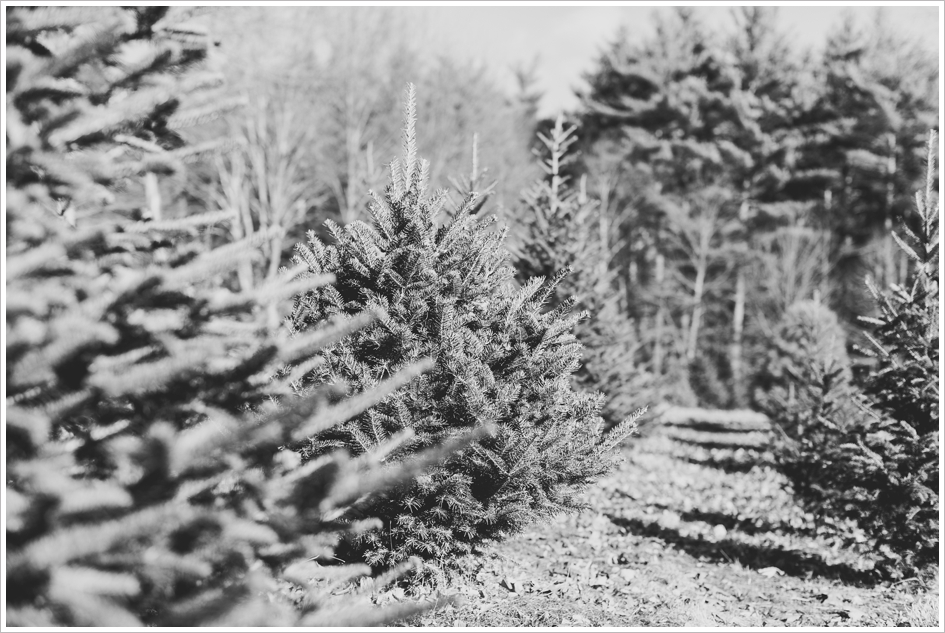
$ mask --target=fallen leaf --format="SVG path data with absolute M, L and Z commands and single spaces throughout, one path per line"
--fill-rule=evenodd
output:
M 515 579 L 511 579 L 506 577 L 501 580 L 499 584 L 505 588 L 509 591 L 513 593 L 522 593 L 522 585 L 521 581 Z
M 637 575 L 637 573 L 634 569 L 624 568 L 619 573 L 622 579 L 628 582 L 632 581 Z
M 669 510 L 664 510 L 658 521 L 659 525 L 665 529 L 672 530 L 678 528 L 680 521 L 679 515 Z
M 850 607 L 840 612 L 841 617 L 845 617 L 853 621 L 858 620 L 866 616 L 866 612 L 863 610 L 856 607 Z

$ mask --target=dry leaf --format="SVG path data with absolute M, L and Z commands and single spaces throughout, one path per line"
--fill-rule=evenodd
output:
M 658 521 L 659 525 L 665 529 L 674 530 L 672 529 L 677 529 L 680 523 L 680 518 L 678 514 L 669 510 L 664 510 Z
M 773 566 L 764 568 L 758 570 L 758 573 L 764 576 L 769 578 L 779 576 L 784 576 L 785 572 L 779 568 Z

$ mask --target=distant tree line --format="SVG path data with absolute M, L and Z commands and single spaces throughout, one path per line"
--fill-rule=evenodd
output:
M 623 314 L 637 322 L 641 333 L 640 361 L 657 375 L 687 375 L 697 400 L 716 407 L 748 405 L 753 370 L 781 315 L 795 301 L 816 298 L 838 312 L 854 341 L 859 341 L 855 316 L 875 310 L 861 280 L 870 271 L 882 286 L 907 279 L 912 263 L 892 242 L 889 229 L 907 215 L 924 172 L 927 131 L 938 126 L 938 68 L 934 58 L 920 46 L 893 33 L 878 14 L 874 24 L 861 28 L 850 17 L 833 30 L 819 53 L 797 51 L 777 26 L 777 8 L 744 7 L 733 10 L 734 28 L 712 31 L 687 7 L 656 17 L 654 33 L 640 41 L 619 33 L 586 76 L 589 86 L 574 117 L 579 126 L 581 160 L 570 167 L 575 177 L 586 176 L 588 195 L 597 198 L 601 245 L 615 274 L 611 291 L 622 297 Z

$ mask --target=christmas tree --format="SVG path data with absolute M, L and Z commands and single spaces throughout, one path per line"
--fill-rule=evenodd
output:
M 525 284 L 530 277 L 542 276 L 549 278 L 564 270 L 571 271 L 556 288 L 552 301 L 555 307 L 565 304 L 587 312 L 588 318 L 576 325 L 576 335 L 585 347 L 582 365 L 576 375 L 578 385 L 587 390 L 602 391 L 606 397 L 602 412 L 608 424 L 617 424 L 633 412 L 633 405 L 639 406 L 639 393 L 651 386 L 652 377 L 636 363 L 635 356 L 641 346 L 633 324 L 619 308 L 616 275 L 609 260 L 605 234 L 600 229 L 605 222 L 598 204 L 587 196 L 583 177 L 579 188 L 572 187 L 567 171 L 576 159 L 571 146 L 576 142 L 575 127 L 566 125 L 561 115 L 547 135 L 538 133 L 543 149 L 538 153 L 545 176 L 522 194 L 525 205 L 521 245 L 516 252 L 516 266 L 519 279 Z
M 634 429 L 634 417 L 603 436 L 599 396 L 573 391 L 569 380 L 581 361 L 581 347 L 572 330 L 581 317 L 565 305 L 546 312 L 544 305 L 564 276 L 532 279 L 516 290 L 503 248 L 506 230 L 492 230 L 496 219 L 476 214 L 478 196 L 473 192 L 450 220 L 437 223 L 448 196 L 445 190 L 430 196 L 425 188 L 429 165 L 417 157 L 414 90 L 410 86 L 405 109 L 404 158 L 391 165 L 391 181 L 384 195 L 373 195 L 372 222 L 329 227 L 336 242 L 327 246 L 312 235 L 308 245 L 299 245 L 297 262 L 308 266 L 310 276 L 335 275 L 336 285 L 299 294 L 292 322 L 299 334 L 326 322 L 371 310 L 381 315 L 376 323 L 325 349 L 326 363 L 310 372 L 300 390 L 341 381 L 358 390 L 370 389 L 390 375 L 426 356 L 434 359 L 431 371 L 345 424 L 315 435 L 299 449 L 308 461 L 338 446 L 359 454 L 367 453 L 406 432 L 412 436 L 387 457 L 396 463 L 427 447 L 460 438 L 474 437 L 474 443 L 413 483 L 368 505 L 367 511 L 383 519 L 383 529 L 366 534 L 361 545 L 368 562 L 398 562 L 414 554 L 444 562 L 484 541 L 510 534 L 537 519 L 578 506 L 581 487 L 608 469 L 615 456 L 613 448 Z
M 191 149 L 175 146 L 174 121 L 198 116 L 178 109 L 180 98 L 207 82 L 190 67 L 200 60 L 199 33 L 168 7 L 73 8 L 15 8 L 8 12 L 7 242 L 6 407 L 7 624 L 23 626 L 372 625 L 415 613 L 422 605 L 409 604 L 389 610 L 370 609 L 370 590 L 390 579 L 384 576 L 339 600 L 331 595 L 341 582 L 371 572 L 363 566 L 337 566 L 331 554 L 342 535 L 372 528 L 374 522 L 342 523 L 337 517 L 354 501 L 409 479 L 445 453 L 437 447 L 398 468 L 380 468 L 378 452 L 358 458 L 329 454 L 300 468 L 297 454 L 281 447 L 357 413 L 416 376 L 425 366 L 416 364 L 369 392 L 339 403 L 327 387 L 297 399 L 286 367 L 372 319 L 370 314 L 294 339 L 268 327 L 264 315 L 271 302 L 332 282 L 328 275 L 298 281 L 286 270 L 265 289 L 234 294 L 219 283 L 219 276 L 258 254 L 258 242 L 250 240 L 208 249 L 198 232 L 231 219 L 226 212 L 160 220 L 146 199 L 128 194 L 138 177 L 179 169 Z
M 877 570 L 889 579 L 915 573 L 937 561 L 939 544 L 938 514 L 939 500 L 939 394 L 938 201 L 934 198 L 935 166 L 935 133 L 929 141 L 926 189 L 915 196 L 919 230 L 904 229 L 908 240 L 895 235 L 894 240 L 913 262 L 915 271 L 904 286 L 893 285 L 888 294 L 867 283 L 880 308 L 880 317 L 863 319 L 874 326 L 869 337 L 879 364 L 861 391 L 849 382 L 849 368 L 837 363 L 828 364 L 816 353 L 799 360 L 800 370 L 796 374 L 798 396 L 792 406 L 781 407 L 775 420 L 786 433 L 776 447 L 779 466 L 791 480 L 798 497 L 817 515 L 854 520 L 868 534 L 870 551 L 877 556 Z

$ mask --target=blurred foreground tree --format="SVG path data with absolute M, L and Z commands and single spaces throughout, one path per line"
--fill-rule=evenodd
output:
M 367 313 L 290 340 L 258 317 L 271 301 L 332 282 L 328 276 L 295 280 L 293 271 L 280 272 L 264 288 L 233 293 L 215 282 L 221 273 L 257 256 L 257 246 L 282 231 L 278 225 L 230 245 L 210 249 L 198 236 L 204 228 L 236 219 L 230 210 L 165 220 L 126 187 L 142 175 L 175 173 L 198 148 L 181 147 L 172 123 L 203 115 L 178 108 L 183 95 L 217 82 L 194 68 L 206 52 L 205 34 L 186 23 L 187 11 L 160 7 L 16 8 L 7 12 L 6 355 L 6 624 L 25 626 L 260 626 L 264 625 L 363 626 L 391 621 L 424 608 L 415 603 L 377 611 L 366 593 L 332 597 L 339 583 L 371 572 L 366 566 L 337 567 L 331 553 L 341 537 L 374 525 L 340 520 L 353 502 L 410 478 L 445 453 L 437 448 L 400 467 L 385 467 L 374 453 L 355 460 L 338 453 L 300 468 L 296 454 L 281 447 L 303 435 L 344 421 L 416 377 L 425 365 L 414 365 L 371 391 L 338 404 L 329 389 L 294 397 L 291 364 L 371 321 Z M 389 574 L 363 586 L 369 591 L 392 579 Z

